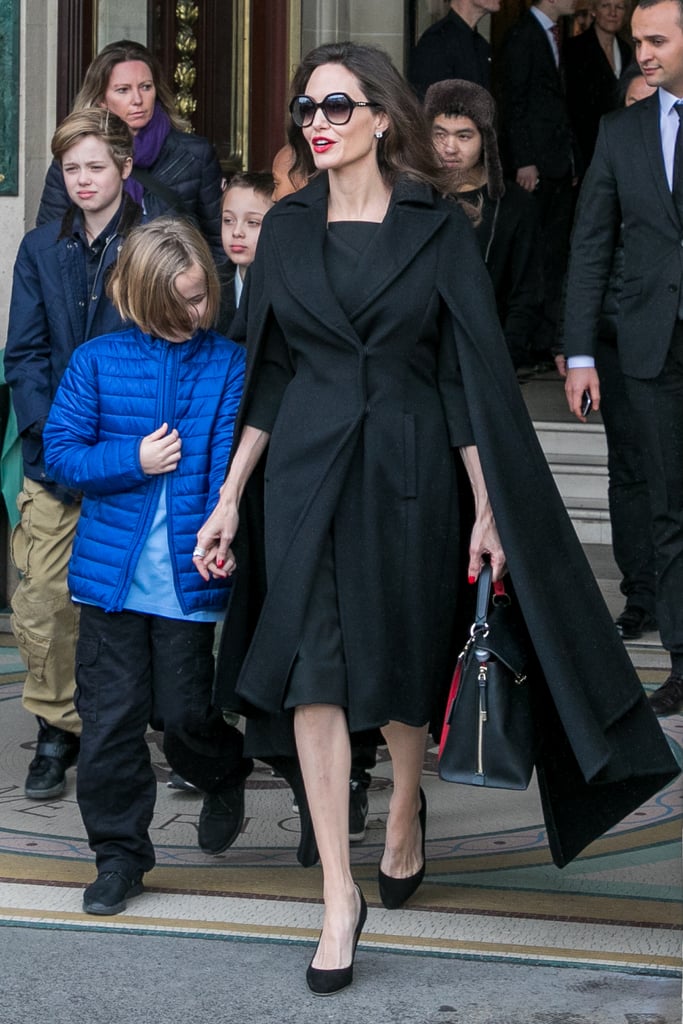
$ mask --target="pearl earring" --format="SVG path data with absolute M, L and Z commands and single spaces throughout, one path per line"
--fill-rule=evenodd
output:
M 376 138 L 379 140 L 383 137 L 384 133 L 382 130 L 379 130 L 374 133 Z

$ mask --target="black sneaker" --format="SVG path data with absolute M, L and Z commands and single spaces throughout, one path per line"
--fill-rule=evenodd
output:
M 198 845 L 203 852 L 213 855 L 220 854 L 230 847 L 237 838 L 243 826 L 245 810 L 244 803 L 244 795 L 246 780 L 242 780 L 240 783 L 220 792 L 205 795 L 200 815 L 198 829 Z
M 38 717 L 39 727 L 38 740 L 35 756 L 30 765 L 25 784 L 25 797 L 36 800 L 50 799 L 60 795 L 66 788 L 66 770 L 77 762 L 80 741 L 78 736 L 50 725 L 42 719 Z
M 83 898 L 83 909 L 85 913 L 104 916 L 117 914 L 126 909 L 127 899 L 140 895 L 144 890 L 141 874 L 134 878 L 129 878 L 116 871 L 110 871 L 99 874 L 97 880 L 85 890 Z
M 367 791 L 364 785 L 353 778 L 350 782 L 349 823 L 349 840 L 353 843 L 361 842 L 364 838 L 366 833 L 366 822 L 368 814 L 368 800 Z

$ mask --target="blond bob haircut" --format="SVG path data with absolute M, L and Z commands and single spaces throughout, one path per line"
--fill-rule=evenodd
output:
M 165 215 L 133 230 L 125 242 L 107 286 L 108 293 L 120 315 L 136 324 L 146 333 L 162 339 L 184 336 L 190 338 L 197 328 L 188 311 L 186 300 L 182 299 L 175 286 L 176 278 L 195 265 L 203 270 L 206 282 L 207 308 L 198 325 L 205 329 L 211 328 L 217 317 L 220 299 L 220 287 L 218 277 L 208 245 L 198 229 L 186 220 Z
M 127 124 L 117 116 L 104 109 L 98 108 L 92 108 L 69 114 L 57 128 L 51 140 L 51 148 L 54 158 L 61 162 L 65 152 L 84 137 L 92 136 L 101 140 L 106 145 L 117 168 L 122 172 L 126 161 L 133 159 L 133 136 Z

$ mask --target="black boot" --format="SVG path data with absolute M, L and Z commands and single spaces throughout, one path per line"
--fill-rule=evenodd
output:
M 59 796 L 66 788 L 66 770 L 77 762 L 80 743 L 79 737 L 49 724 L 43 718 L 38 718 L 39 726 L 38 739 L 35 756 L 30 765 L 25 785 L 25 797 L 36 800 L 49 799 Z

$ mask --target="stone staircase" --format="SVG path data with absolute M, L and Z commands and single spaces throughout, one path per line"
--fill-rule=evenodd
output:
M 607 494 L 608 479 L 607 468 L 607 450 L 604 429 L 599 413 L 593 413 L 585 424 L 579 422 L 568 410 L 564 394 L 563 382 L 555 372 L 549 372 L 522 385 L 522 393 L 542 447 L 563 500 L 582 543 L 589 544 L 611 545 L 611 530 L 609 518 Z
M 585 424 L 542 420 L 535 420 L 534 425 L 554 478 L 579 538 L 583 544 L 611 544 L 611 531 L 608 506 L 607 448 L 603 425 L 596 419 Z

